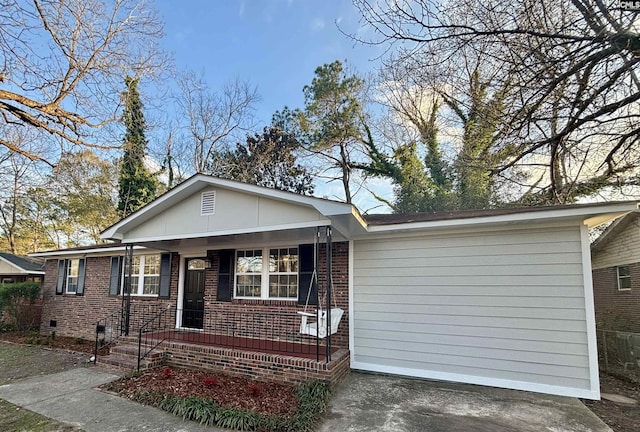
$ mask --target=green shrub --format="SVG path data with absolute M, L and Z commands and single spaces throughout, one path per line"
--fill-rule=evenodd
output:
M 297 396 L 299 407 L 295 415 L 289 418 L 281 417 L 267 417 L 254 412 L 235 409 L 222 409 L 212 400 L 195 397 L 184 398 L 157 392 L 150 392 L 144 391 L 136 393 L 132 398 L 136 402 L 154 406 L 184 419 L 195 421 L 207 426 L 214 426 L 244 431 L 266 430 L 275 432 L 312 431 L 315 424 L 328 405 L 331 393 L 329 382 L 313 380 L 303 383 L 298 387 Z
M 40 295 L 40 284 L 32 282 L 21 282 L 23 283 L 0 284 L 0 318 L 6 314 L 8 318 L 8 324 L 13 326 L 17 331 L 24 332 L 28 331 L 39 325 L 36 321 L 36 315 L 33 305 Z

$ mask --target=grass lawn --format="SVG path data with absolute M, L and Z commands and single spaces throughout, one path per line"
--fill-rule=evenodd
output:
M 81 431 L 81 429 L 68 425 L 63 424 L 38 414 L 22 408 L 0 399 L 0 430 L 10 432 L 60 432 Z
M 86 354 L 71 353 L 67 352 L 44 349 L 40 347 L 19 345 L 0 341 L 0 385 L 6 384 L 18 379 L 34 376 L 49 374 L 60 372 L 85 364 L 87 356 Z

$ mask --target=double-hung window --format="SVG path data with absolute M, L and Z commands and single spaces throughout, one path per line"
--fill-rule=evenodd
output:
M 236 258 L 235 298 L 285 299 L 297 299 L 298 295 L 298 247 L 288 247 L 286 248 L 270 248 L 246 250 L 237 250 Z
M 131 291 L 132 295 L 149 296 L 156 296 L 159 294 L 160 276 L 160 255 L 141 255 L 139 256 L 134 256 L 132 260 L 131 277 Z M 128 279 L 128 268 L 125 266 L 123 273 L 124 281 L 123 288 L 123 292 L 126 292 Z
M 626 265 L 617 267 L 617 271 L 618 291 L 631 291 L 631 281 L 630 266 Z
M 66 294 L 76 294 L 78 287 L 79 263 L 79 259 L 70 259 L 67 264 L 66 285 Z

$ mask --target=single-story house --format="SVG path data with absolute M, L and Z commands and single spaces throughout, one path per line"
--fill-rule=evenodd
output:
M 13 254 L 12 253 L 0 252 L 0 283 L 4 284 L 30 281 L 40 283 L 45 273 L 44 268 L 44 260 L 40 258 L 31 257 Z
M 591 248 L 592 260 L 594 297 L 596 320 L 598 326 L 604 329 L 640 333 L 640 213 L 634 212 L 613 222 L 593 243 Z
M 588 229 L 637 210 L 636 202 L 404 215 L 361 215 L 353 205 L 254 186 L 197 174 L 103 232 L 102 236 L 117 243 L 38 253 L 46 262 L 42 331 L 93 337 L 96 321 L 100 339 L 131 330 L 121 340 L 135 345 L 136 334 L 144 346 L 159 344 L 167 364 L 216 368 L 263 377 L 296 380 L 314 376 L 338 381 L 352 369 L 468 383 L 587 398 L 600 398 Z M 319 314 L 314 303 L 328 315 Z

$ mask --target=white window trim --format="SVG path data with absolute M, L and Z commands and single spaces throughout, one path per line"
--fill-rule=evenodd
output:
M 148 255 L 135 255 L 141 259 L 136 272 L 134 268 L 132 268 L 132 277 L 137 276 L 138 278 L 138 285 L 136 291 L 132 290 L 131 296 L 142 297 L 158 297 L 160 293 L 156 294 L 143 294 L 144 286 L 144 277 L 160 277 L 160 273 L 154 274 L 144 275 L 144 265 L 146 256 L 156 256 L 160 257 L 160 254 L 152 254 Z M 124 264 L 121 283 L 120 294 L 124 296 L 124 288 L 127 272 L 126 264 Z M 123 263 L 125 262 L 125 259 L 122 259 Z
M 616 266 L 617 284 L 618 291 L 631 291 L 631 287 L 627 288 L 621 288 L 620 282 L 621 278 L 620 273 L 619 271 L 621 267 L 628 267 L 629 269 L 629 275 L 627 276 L 622 276 L 622 278 L 627 279 L 631 282 L 630 266 L 628 265 L 622 265 L 620 266 Z
M 261 296 L 237 296 L 237 284 L 238 276 L 237 267 L 234 270 L 233 285 L 233 298 L 244 300 L 271 300 L 294 301 L 298 301 L 298 296 L 292 297 L 269 297 L 269 274 L 292 274 L 294 273 L 269 272 L 269 253 L 270 249 L 298 248 L 298 245 L 288 245 L 290 246 L 256 247 L 241 248 L 236 250 L 235 255 L 234 266 L 237 266 L 238 252 L 238 251 L 255 250 L 262 250 L 262 261 L 261 284 Z M 300 288 L 298 279 L 298 293 Z M 299 261 L 299 250 L 298 252 L 298 259 Z M 300 265 L 298 260 L 298 266 Z
M 77 269 L 79 273 L 79 266 L 80 258 L 74 258 L 72 259 L 68 259 L 66 264 L 65 287 L 65 294 L 77 294 L 78 282 L 79 275 L 78 273 L 74 276 L 70 275 L 74 260 L 77 261 Z M 76 277 L 76 287 L 75 291 L 69 291 L 69 285 L 70 287 L 69 281 L 72 277 Z

